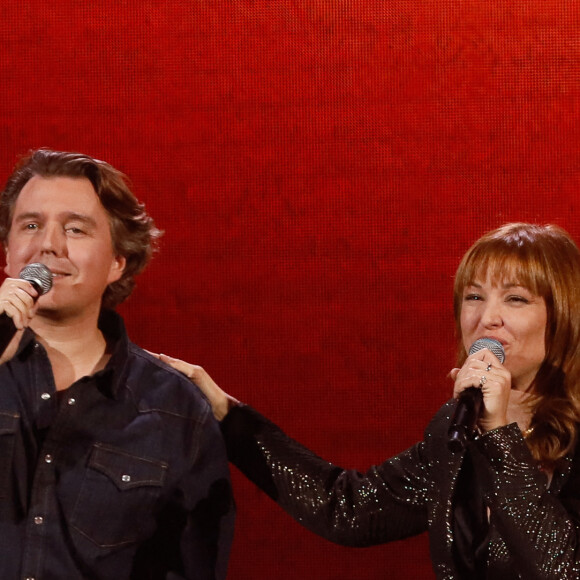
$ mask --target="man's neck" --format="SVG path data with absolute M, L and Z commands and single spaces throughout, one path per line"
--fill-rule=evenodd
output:
M 45 347 L 52 367 L 57 391 L 67 388 L 74 382 L 84 376 L 90 375 L 104 367 L 108 359 L 106 352 L 106 341 L 98 326 L 98 311 L 68 318 L 58 318 L 44 316 L 40 313 L 33 320 L 30 326 L 37 336 L 37 340 Z

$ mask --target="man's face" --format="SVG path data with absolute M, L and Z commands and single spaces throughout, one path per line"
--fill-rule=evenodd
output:
M 35 176 L 27 182 L 16 201 L 6 248 L 6 275 L 17 278 L 22 268 L 31 262 L 42 262 L 53 272 L 53 290 L 38 299 L 38 312 L 60 317 L 98 312 L 103 294 L 107 286 L 121 277 L 125 264 L 125 259 L 114 254 L 108 216 L 89 180 L 85 178 L 56 177 L 46 178 Z

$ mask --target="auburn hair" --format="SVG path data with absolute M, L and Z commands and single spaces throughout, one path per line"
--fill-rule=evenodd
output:
M 461 334 L 460 319 L 464 289 L 475 281 L 489 279 L 521 285 L 545 300 L 547 315 L 545 338 L 546 357 L 529 389 L 532 413 L 531 432 L 526 440 L 534 458 L 544 466 L 553 468 L 572 450 L 576 442 L 577 423 L 580 419 L 580 251 L 568 233 L 558 226 L 523 223 L 510 223 L 488 233 L 475 242 L 462 259 L 455 276 L 454 289 L 454 314 L 459 341 L 458 352 L 458 366 L 462 365 L 467 357 Z

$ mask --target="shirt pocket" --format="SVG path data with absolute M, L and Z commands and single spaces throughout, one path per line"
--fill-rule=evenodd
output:
M 4 499 L 8 496 L 10 484 L 10 477 L 14 469 L 13 462 L 16 434 L 20 417 L 18 414 L 13 414 L 5 412 L 0 412 L 0 499 Z
M 85 474 L 71 518 L 71 524 L 80 534 L 102 548 L 111 548 L 136 542 L 149 536 L 154 530 L 154 508 L 163 487 L 168 466 L 163 462 L 133 455 L 122 450 L 96 443 L 91 452 Z

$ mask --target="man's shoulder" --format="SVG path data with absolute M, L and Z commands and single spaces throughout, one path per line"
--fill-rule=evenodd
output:
M 188 416 L 193 412 L 207 414 L 209 407 L 206 398 L 196 385 L 191 382 L 186 376 L 161 361 L 151 353 L 130 342 L 126 373 L 126 386 L 138 401 L 141 408 L 148 407 L 154 408 Z

